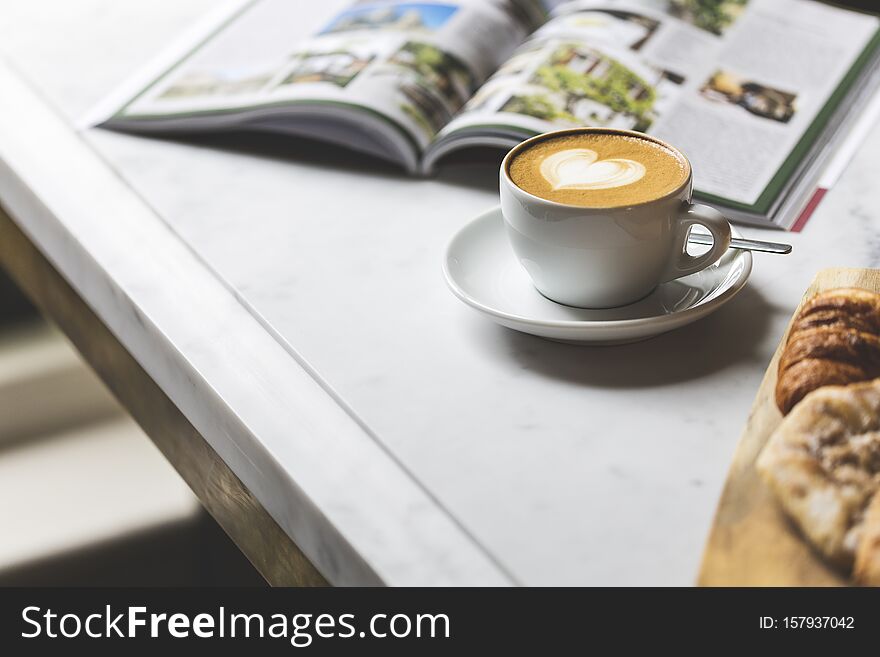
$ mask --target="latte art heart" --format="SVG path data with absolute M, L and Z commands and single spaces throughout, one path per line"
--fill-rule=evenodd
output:
M 588 190 L 608 189 L 632 184 L 645 176 L 646 169 L 641 163 L 627 159 L 611 159 L 599 160 L 596 152 L 585 147 L 558 151 L 547 156 L 540 165 L 540 172 L 555 190 L 567 189 Z

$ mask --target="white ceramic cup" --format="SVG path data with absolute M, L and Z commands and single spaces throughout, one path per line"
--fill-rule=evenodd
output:
M 660 284 L 697 272 L 713 264 L 730 246 L 731 230 L 728 221 L 713 207 L 692 203 L 692 170 L 687 158 L 673 147 L 655 138 L 631 131 L 599 128 L 577 128 L 539 135 L 520 144 L 510 151 L 501 165 L 500 184 L 501 205 L 507 232 L 514 250 L 538 290 L 549 299 L 565 305 L 588 308 L 604 308 L 626 305 L 647 296 Z M 538 141 L 566 135 L 589 134 L 595 132 L 636 137 L 661 144 L 679 155 L 687 163 L 688 175 L 677 189 L 661 197 L 629 206 L 606 208 L 589 208 L 550 201 L 526 192 L 514 183 L 509 174 L 510 163 L 516 155 Z M 693 225 L 702 225 L 713 235 L 714 243 L 710 250 L 700 256 L 690 256 L 686 250 L 688 232 Z

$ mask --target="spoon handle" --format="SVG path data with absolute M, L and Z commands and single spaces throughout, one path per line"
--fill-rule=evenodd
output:
M 787 244 L 763 241 L 751 240 L 736 238 L 731 238 L 730 248 L 779 254 L 789 254 L 792 250 L 792 246 Z M 704 245 L 711 245 L 713 241 L 710 235 L 699 234 L 691 233 L 688 238 L 689 243 Z

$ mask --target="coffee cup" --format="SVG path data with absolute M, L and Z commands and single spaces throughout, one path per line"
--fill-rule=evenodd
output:
M 678 149 L 658 139 L 637 132 L 602 128 L 577 128 L 543 134 L 520 143 L 505 156 L 500 173 L 501 207 L 510 244 L 540 293 L 552 301 L 575 307 L 604 308 L 626 305 L 649 295 L 659 284 L 701 271 L 719 259 L 729 247 L 731 231 L 728 221 L 713 207 L 692 203 L 692 170 L 689 161 Z M 703 255 L 691 256 L 686 249 L 689 231 L 695 224 L 705 227 L 713 237 L 713 246 Z

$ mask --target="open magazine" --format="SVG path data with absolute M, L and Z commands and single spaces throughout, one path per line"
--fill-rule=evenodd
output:
M 876 17 L 808 0 L 446 0 L 423 2 L 360 0 L 332 20 L 314 38 L 291 44 L 286 26 L 296 23 L 302 0 L 250 0 L 240 5 L 118 108 L 101 125 L 118 130 L 163 133 L 252 129 L 316 137 L 395 162 L 414 174 L 429 174 L 445 154 L 471 146 L 508 148 L 531 135 L 572 126 L 604 126 L 649 132 L 681 148 L 694 163 L 696 195 L 723 207 L 734 221 L 790 228 L 810 200 L 825 161 L 876 85 L 880 20 Z

